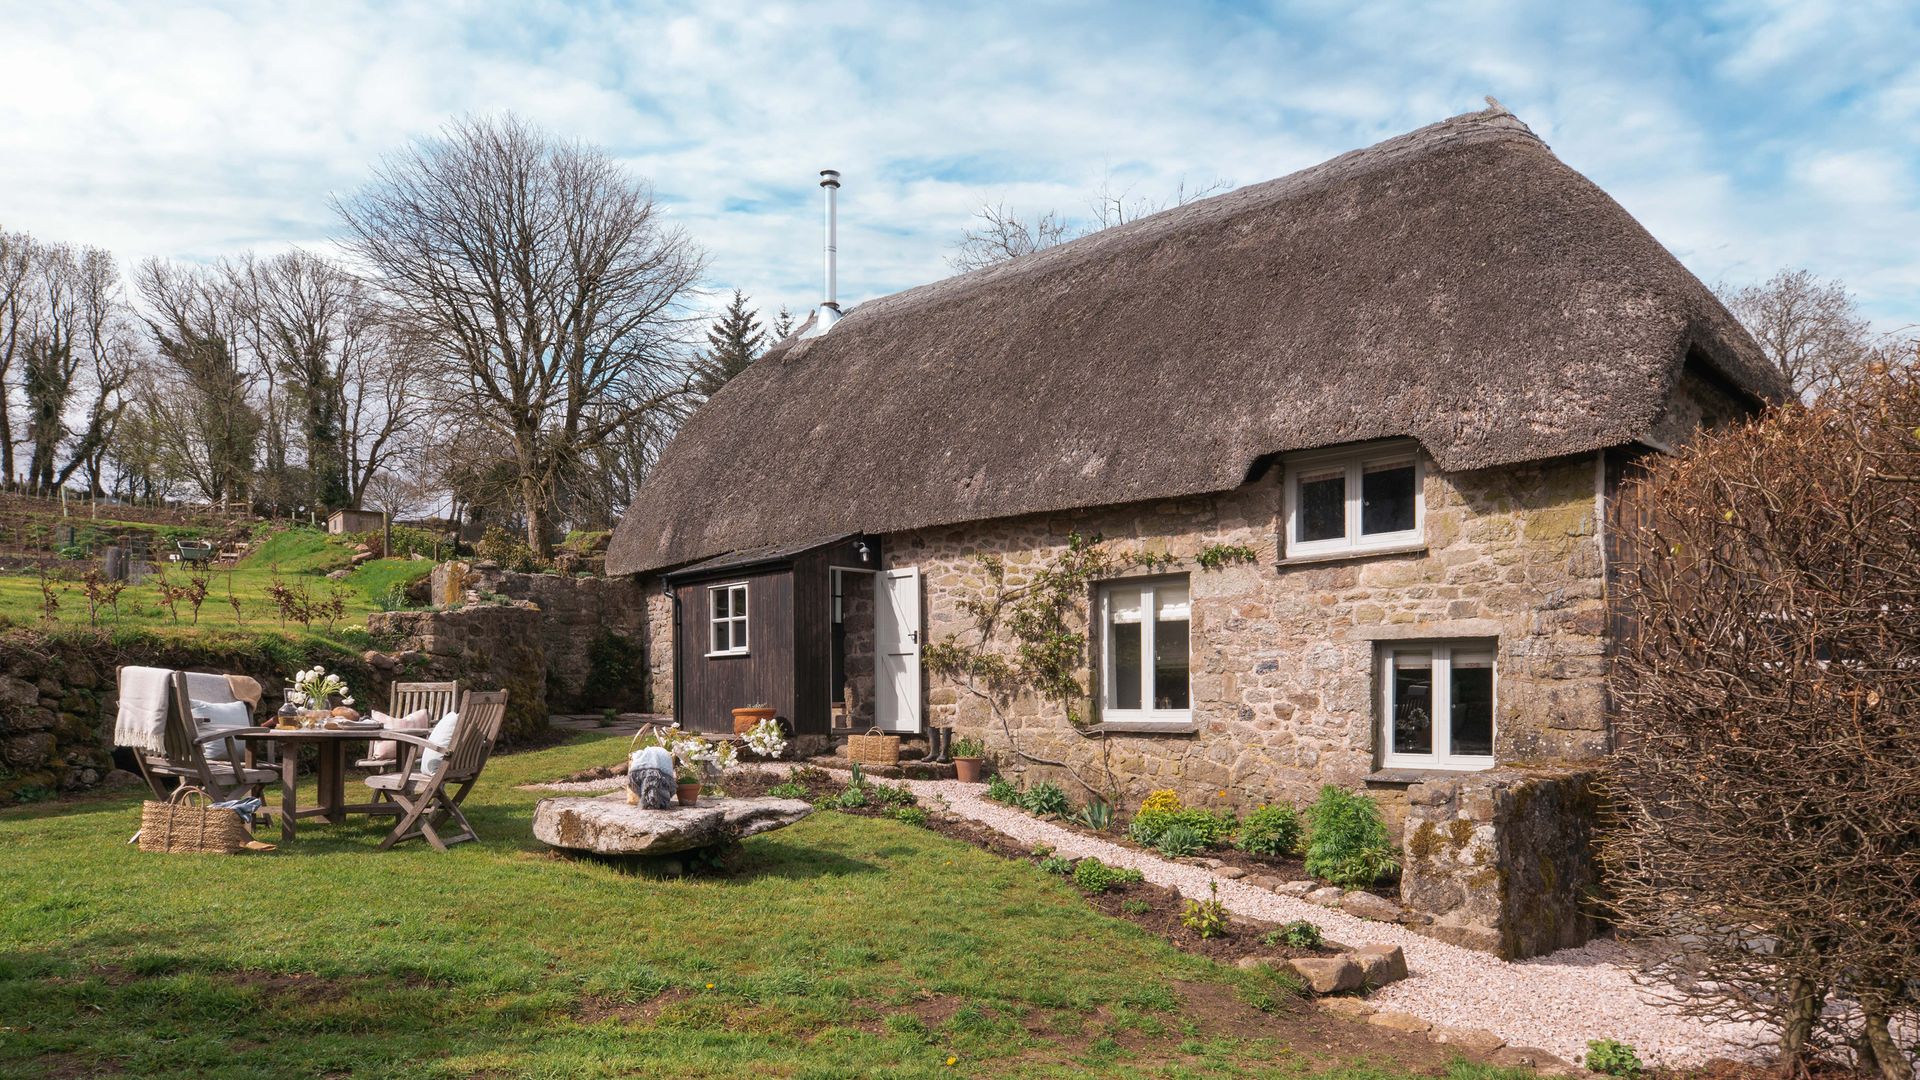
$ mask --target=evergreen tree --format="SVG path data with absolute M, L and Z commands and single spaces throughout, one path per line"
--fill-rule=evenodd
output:
M 770 338 L 771 343 L 777 343 L 791 336 L 793 332 L 793 316 L 786 306 L 782 305 L 771 329 Z
M 747 307 L 746 298 L 741 290 L 736 289 L 730 304 L 708 332 L 709 350 L 696 364 L 695 387 L 703 396 L 712 396 L 728 381 L 747 369 L 759 353 L 766 337 L 755 312 Z

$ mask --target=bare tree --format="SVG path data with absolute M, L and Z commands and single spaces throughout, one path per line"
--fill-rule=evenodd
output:
M 1133 195 L 1130 189 L 1115 189 L 1110 178 L 1100 184 L 1090 204 L 1093 215 L 1090 221 L 1075 222 L 1052 210 L 1036 218 L 1021 215 L 1002 202 L 983 203 L 973 214 L 976 224 L 965 231 L 947 262 L 961 272 L 980 269 L 1009 259 L 1031 254 L 1070 240 L 1231 189 L 1231 183 L 1221 178 L 1189 190 L 1184 178 L 1169 197 L 1157 200 Z
M 1856 301 L 1839 280 L 1821 281 L 1804 269 L 1781 269 L 1764 283 L 1735 288 L 1722 284 L 1717 290 L 1722 301 L 1755 338 L 1766 354 L 1804 400 L 1828 391 L 1858 373 L 1870 355 L 1869 321 L 1860 315 Z
M 256 376 L 243 364 L 238 306 L 226 275 L 216 269 L 188 269 L 155 259 L 140 265 L 136 287 L 152 312 L 146 320 L 165 367 L 143 387 L 142 411 L 152 420 L 145 428 L 155 440 L 163 474 L 190 482 L 209 501 L 224 506 L 231 500 L 248 498 L 262 419 L 250 398 Z
M 702 272 L 702 256 L 681 230 L 666 223 L 649 190 L 598 148 L 558 140 L 510 116 L 466 119 L 380 164 L 369 187 L 336 205 L 351 234 L 350 244 L 396 298 L 410 323 L 431 343 L 451 386 L 474 407 L 467 412 L 510 450 L 528 543 L 542 558 L 551 553 L 551 519 L 560 480 L 586 454 L 638 419 L 689 394 L 686 299 Z
M 1079 235 L 1074 226 L 1054 211 L 1049 211 L 1037 218 L 1022 217 L 1002 203 L 987 203 L 976 209 L 973 216 L 977 224 L 965 230 L 953 254 L 948 257 L 949 264 L 961 272 L 975 270 L 1051 247 Z
M 371 288 L 347 269 L 312 253 L 297 250 L 263 260 L 248 254 L 222 267 L 235 298 L 241 339 L 252 354 L 268 398 L 264 404 L 271 430 L 279 407 L 296 416 L 297 446 L 304 467 L 299 478 L 299 501 L 316 509 L 357 506 L 369 479 L 390 457 L 395 436 L 418 419 L 409 405 L 409 389 L 419 372 L 417 344 L 409 341 Z M 280 471 L 292 479 L 291 457 L 283 447 L 264 472 Z
M 14 459 L 14 440 L 12 423 L 14 367 L 25 347 L 30 316 L 29 282 L 33 266 L 34 243 L 27 234 L 0 230 L 0 482 L 10 488 L 15 484 Z
M 117 269 L 110 253 L 98 248 L 78 248 L 63 244 L 34 244 L 25 280 L 18 292 L 14 334 L 18 340 L 22 390 L 28 412 L 29 465 L 27 487 L 48 494 L 64 486 L 77 470 L 94 462 L 119 415 L 133 347 Z

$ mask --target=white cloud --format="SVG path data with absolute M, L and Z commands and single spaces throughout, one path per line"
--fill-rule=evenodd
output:
M 714 288 L 744 287 L 766 308 L 818 300 L 819 167 L 843 170 L 843 294 L 853 300 L 942 276 L 952 241 L 983 197 L 1079 214 L 1105 175 L 1148 196 L 1219 177 L 1248 184 L 1500 97 L 1707 279 L 1759 277 L 1788 262 L 1849 281 L 1883 322 L 1920 321 L 1919 258 L 1891 240 L 1919 214 L 1913 119 L 1920 110 L 1912 13 L 1893 3 L 1724 3 L 1698 14 L 1620 0 L 1579 6 L 1476 0 L 1424 10 L 1397 3 L 1296 5 L 1288 14 L 1143 4 L 1075 10 L 1029 4 L 937 10 L 859 0 L 806 6 L 715 3 L 665 10 L 495 2 L 460 5 L 18 5 L 0 42 L 0 87 L 11 121 L 0 125 L 0 222 L 44 235 L 110 246 L 124 256 L 210 257 L 244 248 L 321 243 L 335 228 L 327 197 L 363 183 L 375 159 L 462 113 L 512 109 L 560 133 L 601 143 L 654 183 L 673 214 L 711 251 Z

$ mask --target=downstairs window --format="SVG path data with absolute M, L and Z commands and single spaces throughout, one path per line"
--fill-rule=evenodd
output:
M 1185 722 L 1191 719 L 1190 684 L 1189 595 L 1187 578 L 1175 578 L 1110 583 L 1099 587 L 1102 723 L 1155 722 Z
M 1491 644 L 1397 644 L 1384 649 L 1380 665 L 1382 712 L 1381 746 L 1384 766 L 1472 770 L 1494 765 L 1495 659 Z

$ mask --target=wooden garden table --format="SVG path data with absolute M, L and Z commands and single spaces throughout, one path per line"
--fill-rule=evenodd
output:
M 346 750 L 349 742 L 374 740 L 386 737 L 385 728 L 346 730 L 318 728 L 276 728 L 238 737 L 247 741 L 271 741 L 279 744 L 282 795 L 281 812 L 281 842 L 289 844 L 295 839 L 297 819 L 301 817 L 321 817 L 331 824 L 341 824 L 348 813 L 392 812 L 392 804 L 371 803 L 350 805 L 345 800 Z M 307 744 L 317 748 L 317 794 L 314 807 L 298 808 L 296 799 L 299 749 Z

